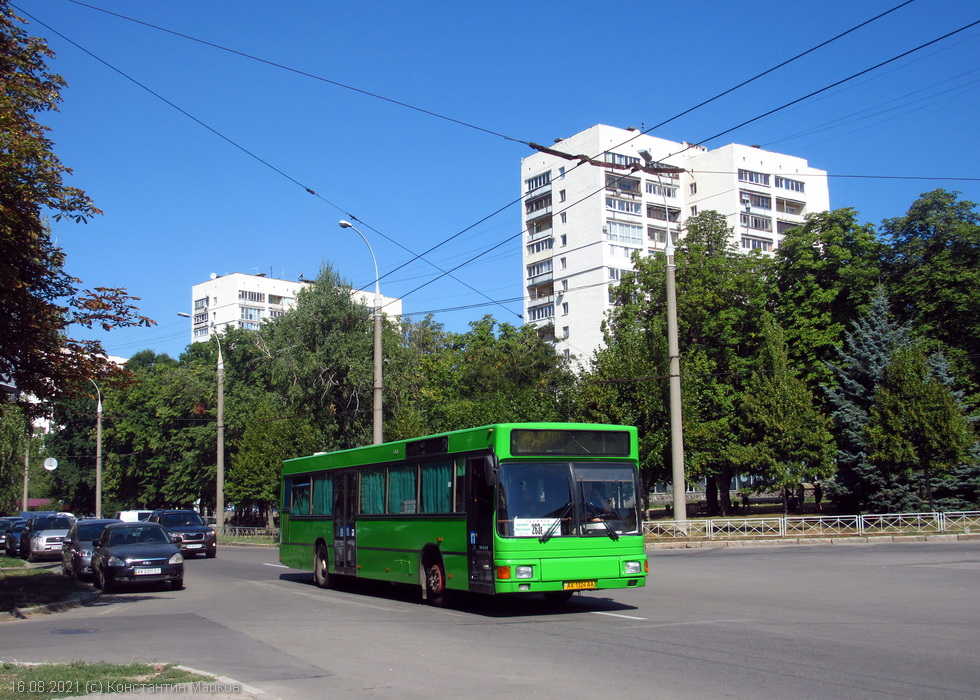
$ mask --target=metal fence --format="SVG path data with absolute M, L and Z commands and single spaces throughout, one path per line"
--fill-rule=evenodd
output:
M 251 540 L 267 542 L 269 541 L 278 542 L 279 536 L 279 530 L 270 528 L 258 527 L 245 527 L 228 525 L 224 525 L 223 530 L 219 533 L 220 537 L 236 540 Z
M 890 535 L 980 534 L 980 511 L 963 511 L 965 512 L 884 514 L 836 516 L 805 516 L 749 518 L 720 518 L 679 521 L 646 521 L 643 525 L 644 534 L 656 540 L 723 538 L 727 539 L 832 537 Z

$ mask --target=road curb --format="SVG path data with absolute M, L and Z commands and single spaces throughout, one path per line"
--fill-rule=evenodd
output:
M 31 615 L 36 613 L 51 612 L 58 612 L 87 604 L 97 599 L 101 596 L 101 591 L 96 590 L 75 594 L 63 600 L 41 605 L 24 608 L 16 608 L 12 611 L 8 611 L 0 612 L 0 622 L 13 619 L 25 619 Z

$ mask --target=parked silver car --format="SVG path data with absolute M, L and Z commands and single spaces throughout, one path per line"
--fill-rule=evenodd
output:
M 57 559 L 61 557 L 62 542 L 75 521 L 72 517 L 61 515 L 33 517 L 28 521 L 27 528 L 22 535 L 21 554 L 30 562 L 48 559 Z
M 93 541 L 99 538 L 106 525 L 122 522 L 118 519 L 87 519 L 76 522 L 69 531 L 62 543 L 62 573 L 80 580 L 87 580 L 91 578 L 92 570 Z

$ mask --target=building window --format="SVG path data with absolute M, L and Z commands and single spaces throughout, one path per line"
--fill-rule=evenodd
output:
M 559 201 L 561 202 L 565 202 L 566 200 L 566 192 L 564 189 L 559 191 Z
M 564 326 L 563 328 L 562 326 L 562 338 L 564 339 L 568 339 L 570 335 L 570 330 L 568 326 Z
M 605 152 L 603 160 L 616 166 L 627 167 L 631 165 L 640 163 L 640 158 L 628 156 L 611 152 Z
M 260 324 L 255 322 L 247 321 L 240 321 L 238 326 L 242 329 L 247 330 L 256 331 L 260 330 Z
M 551 217 L 544 217 L 531 222 L 527 226 L 527 230 L 532 236 L 550 230 L 552 227 L 552 221 Z
M 640 216 L 642 211 L 642 205 L 640 201 L 625 200 L 613 197 L 606 197 L 606 208 L 611 211 L 621 214 Z
M 611 281 L 621 281 L 632 275 L 634 271 L 630 269 L 608 268 L 608 276 Z
M 609 247 L 609 253 L 610 257 L 620 257 L 629 259 L 635 249 L 625 246 L 610 244 Z
M 740 191 L 740 200 L 743 205 L 748 205 L 755 209 L 772 210 L 772 198 L 767 195 L 763 195 L 745 191 Z
M 203 313 L 195 314 L 193 318 L 193 322 L 195 325 L 205 323 L 207 323 L 208 319 L 208 312 Z
M 569 306 L 568 302 L 564 302 L 563 304 L 562 302 L 562 314 L 563 316 L 567 316 L 569 312 Z
M 647 194 L 664 197 L 675 198 L 677 194 L 677 187 L 668 187 L 655 182 L 647 181 L 646 184 L 646 190 Z
M 269 318 L 274 319 L 282 316 L 287 312 L 280 310 L 269 310 Z
M 559 215 L 560 217 L 560 221 L 562 224 L 567 223 L 566 213 L 562 211 Z
M 559 259 L 559 269 L 562 270 L 566 269 L 567 265 L 567 260 L 564 256 Z
M 261 321 L 264 317 L 265 314 L 264 309 L 251 307 L 242 306 L 240 309 L 240 317 L 242 320 L 253 321 Z
M 689 185 L 689 195 L 693 195 L 697 194 L 697 183 L 692 181 Z
M 741 240 L 741 247 L 746 250 L 758 250 L 764 252 L 771 252 L 773 248 L 773 243 L 771 240 L 755 238 L 743 236 Z
M 607 240 L 617 242 L 641 245 L 643 236 L 643 227 L 640 225 L 614 221 L 608 221 L 605 227 L 605 236 Z
M 568 290 L 568 280 L 567 279 L 561 281 L 561 286 L 562 292 L 567 292 Z
M 528 200 L 525 204 L 526 214 L 529 214 L 543 210 L 551 207 L 552 203 L 552 198 L 551 193 L 550 193 Z
M 647 231 L 648 239 L 660 247 L 665 247 L 667 240 L 667 232 L 665 228 L 652 227 L 648 227 Z M 679 233 L 676 229 L 671 231 L 671 241 L 676 245 Z
M 607 190 L 618 191 L 621 193 L 640 195 L 640 179 L 619 176 L 612 174 L 607 174 L 605 186 Z
M 205 326 L 205 327 L 194 329 L 193 334 L 194 338 L 207 337 L 209 334 L 209 327 Z
M 564 179 L 566 170 L 565 166 L 561 166 L 560 168 L 559 166 L 559 179 Z
M 277 295 L 270 294 L 268 300 L 270 304 L 277 305 L 281 305 L 285 302 L 285 297 Z
M 528 277 L 531 278 L 544 274 L 552 272 L 553 268 L 553 263 L 551 259 L 543 261 L 527 266 Z
M 743 169 L 738 169 L 738 177 L 739 181 L 766 186 L 768 187 L 770 183 L 770 176 L 767 174 L 757 172 Z
M 562 247 L 566 247 L 567 243 L 567 236 L 565 235 L 561 235 L 560 238 L 560 246 Z
M 529 192 L 544 186 L 550 184 L 550 171 L 544 173 L 526 180 L 526 191 Z
M 697 216 L 698 212 L 698 206 L 694 205 L 690 207 L 690 216 Z
M 199 310 L 207 308 L 208 304 L 208 299 L 206 296 L 205 298 L 194 300 L 194 311 L 199 311 Z
M 537 321 L 554 317 L 554 308 L 551 304 L 529 309 L 528 314 L 528 321 Z
M 243 290 L 239 290 L 238 296 L 240 300 L 262 303 L 265 303 L 266 297 L 265 293 Z
M 806 185 L 801 181 L 794 180 L 775 175 L 775 186 L 778 188 L 788 189 L 793 191 L 803 193 Z
M 772 221 L 769 217 L 759 216 L 744 213 L 740 215 L 741 225 L 750 229 L 762 231 L 771 232 L 772 228 Z
M 552 249 L 554 240 L 549 237 L 549 238 L 532 243 L 527 246 L 527 255 L 533 255 Z
M 805 203 L 777 198 L 776 201 L 776 208 L 777 212 L 799 216 L 805 215 Z
M 669 215 L 669 222 L 678 222 L 680 219 L 680 208 L 667 208 L 665 211 L 665 207 L 661 205 L 647 205 L 647 217 L 662 220 L 668 220 Z

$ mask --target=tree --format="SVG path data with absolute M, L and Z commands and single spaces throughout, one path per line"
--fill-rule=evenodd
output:
M 804 225 L 788 230 L 775 253 L 771 307 L 776 320 L 784 330 L 791 364 L 799 368 L 812 390 L 831 384 L 832 376 L 825 363 L 833 360 L 848 328 L 867 309 L 875 288 L 881 281 L 881 262 L 883 248 L 871 224 L 858 225 L 854 209 L 839 209 L 808 215 Z
M 23 20 L 12 13 L 6 0 L 0 0 L 0 175 L 0 308 L 0 375 L 12 381 L 21 393 L 23 409 L 32 416 L 48 412 L 51 400 L 90 377 L 106 377 L 119 370 L 109 362 L 99 341 L 73 339 L 67 335 L 70 326 L 110 328 L 131 325 L 149 325 L 153 321 L 138 314 L 132 298 L 124 290 L 102 287 L 83 289 L 80 280 L 64 272 L 64 252 L 52 242 L 51 232 L 42 215 L 51 211 L 55 220 L 66 219 L 81 223 L 100 213 L 83 191 L 65 185 L 62 178 L 70 172 L 53 153 L 46 127 L 36 121 L 36 114 L 56 110 L 66 81 L 48 71 L 46 61 L 54 55 L 42 40 L 28 35 L 19 25 Z M 28 394 L 41 401 L 27 401 Z
M 972 393 L 980 388 L 980 356 L 976 353 L 980 344 L 980 217 L 973 202 L 957 200 L 957 193 L 939 189 L 922 195 L 910 208 L 905 216 L 885 220 L 881 229 L 889 245 L 886 263 L 889 287 L 897 318 L 913 323 L 919 335 L 939 340 L 944 344 L 958 374 L 966 381 Z
M 936 375 L 920 343 L 899 347 L 894 353 L 875 392 L 875 398 L 865 430 L 868 444 L 868 463 L 878 470 L 883 486 L 869 497 L 868 507 L 877 512 L 899 512 L 920 510 L 925 503 L 931 512 L 935 507 L 933 490 L 936 482 L 970 457 L 969 452 L 976 442 L 976 437 L 951 388 Z
M 834 473 L 834 450 L 829 420 L 815 407 L 813 394 L 790 367 L 786 342 L 781 328 L 767 315 L 763 322 L 764 340 L 757 365 L 748 382 L 739 409 L 740 420 L 737 428 L 742 440 L 730 448 L 733 461 L 742 465 L 743 470 L 761 478 L 766 485 L 788 492 L 802 482 L 825 479 Z
M 876 290 L 869 311 L 855 322 L 852 329 L 845 336 L 845 344 L 838 352 L 837 364 L 827 364 L 835 379 L 835 385 L 826 391 L 832 410 L 837 447 L 837 474 L 828 489 L 828 494 L 844 512 L 857 512 L 866 507 L 872 495 L 883 488 L 882 474 L 867 461 L 868 450 L 866 429 L 874 403 L 875 391 L 895 349 L 910 343 L 910 329 L 908 324 L 899 324 L 890 315 L 887 294 L 882 286 Z

